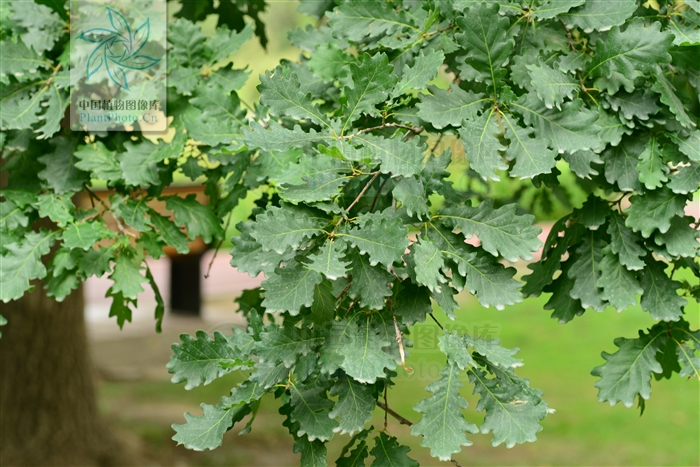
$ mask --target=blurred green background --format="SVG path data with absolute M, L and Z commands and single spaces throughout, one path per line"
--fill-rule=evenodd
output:
M 613 339 L 619 336 L 636 337 L 637 330 L 652 325 L 652 319 L 638 307 L 618 313 L 610 309 L 601 314 L 590 310 L 567 325 L 558 324 L 543 307 L 547 297 L 531 299 L 502 311 L 482 308 L 473 297 L 463 296 L 457 322 L 450 322 L 440 311 L 435 315 L 450 327 L 501 339 L 504 346 L 521 348 L 518 356 L 526 363 L 517 373 L 530 379 L 533 386 L 544 390 L 546 402 L 557 411 L 545 419 L 537 442 L 510 448 L 490 446 L 491 435 L 470 435 L 474 444 L 455 456 L 464 465 L 576 465 L 683 466 L 700 464 L 700 386 L 697 381 L 678 378 L 652 382 L 652 395 L 641 418 L 638 409 L 599 403 L 590 370 L 603 362 L 600 351 L 616 352 Z M 199 415 L 198 403 L 205 402 L 213 404 L 241 379 L 240 375 L 229 375 L 207 386 L 185 392 L 183 385 L 172 385 L 167 379 L 100 382 L 100 407 L 107 417 L 115 421 L 123 434 L 142 454 L 148 465 L 207 465 L 275 466 L 298 465 L 298 455 L 292 453 L 293 439 L 281 425 L 282 417 L 276 412 L 280 404 L 270 395 L 266 396 L 251 433 L 245 436 L 236 435 L 244 424 L 238 425 L 224 437 L 224 445 L 219 450 L 196 453 L 174 445 L 170 423 L 183 423 L 182 413 L 186 410 Z M 266 51 L 253 39 L 235 55 L 234 65 L 239 69 L 247 64 L 252 73 L 241 95 L 249 104 L 257 100 L 258 74 L 273 68 L 283 58 L 295 60 L 300 52 L 289 44 L 286 35 L 293 28 L 315 22 L 296 13 L 297 2 L 271 1 L 264 17 L 270 41 Z M 412 411 L 413 404 L 428 395 L 423 388 L 437 378 L 437 371 L 444 366 L 444 358 L 437 349 L 438 327 L 429 321 L 416 327 L 412 336 L 415 346 L 407 363 L 416 371 L 410 376 L 403 371 L 394 388 L 389 391 L 389 402 L 392 408 L 415 423 L 420 415 Z M 410 436 L 410 430 L 389 417 L 388 430 L 411 447 L 411 455 L 424 466 L 449 465 L 430 457 L 427 449 L 420 447 L 420 439 Z M 468 420 L 480 423 L 482 416 L 475 411 L 476 401 L 466 384 L 461 390 L 471 406 L 464 412 Z M 337 435 L 329 444 L 329 462 L 334 460 L 350 437 Z M 245 217 L 256 196 L 254 192 L 234 211 L 234 222 Z M 691 302 L 687 318 L 695 329 L 700 325 L 700 305 Z M 384 413 L 377 408 L 372 424 L 380 429 L 384 423 Z M 565 187 L 574 193 L 574 202 L 580 205 L 584 197 L 572 183 Z M 204 32 L 214 23 L 204 22 Z M 522 265 L 520 275 L 527 273 Z

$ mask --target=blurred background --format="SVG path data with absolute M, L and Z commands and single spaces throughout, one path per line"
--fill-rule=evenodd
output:
M 591 369 L 603 363 L 600 351 L 615 352 L 614 337 L 636 337 L 637 330 L 652 325 L 652 319 L 637 306 L 619 314 L 610 309 L 601 314 L 589 311 L 566 325 L 558 324 L 543 307 L 548 296 L 531 299 L 502 311 L 482 308 L 473 297 L 461 296 L 459 318 L 447 327 L 487 338 L 499 337 L 505 347 L 518 347 L 525 364 L 518 372 L 544 391 L 547 403 L 557 411 L 545 419 L 537 442 L 510 448 L 490 446 L 491 435 L 471 435 L 474 444 L 455 456 L 463 465 L 556 465 L 579 466 L 608 465 L 700 465 L 700 387 L 697 381 L 680 379 L 652 381 L 652 395 L 641 418 L 638 409 L 599 403 Z M 265 396 L 251 434 L 238 436 L 242 423 L 224 436 L 224 445 L 215 451 L 193 452 L 174 445 L 171 423 L 184 423 L 184 411 L 200 415 L 199 402 L 214 404 L 243 378 L 235 373 L 188 392 L 183 384 L 173 385 L 165 367 L 180 333 L 193 333 L 198 330 L 228 332 L 232 326 L 244 326 L 234 301 L 244 289 L 258 286 L 260 279 L 237 273 L 229 264 L 228 243 L 224 243 L 216 256 L 210 250 L 201 259 L 203 306 L 198 317 L 169 313 L 165 318 L 162 335 L 154 332 L 153 320 L 154 298 L 144 294 L 132 323 L 127 323 L 121 332 L 113 319 L 108 318 L 110 302 L 103 298 L 109 282 L 93 278 L 86 284 L 86 314 L 93 364 L 97 373 L 100 411 L 145 465 L 180 466 L 297 466 L 300 458 L 292 452 L 293 440 L 281 423 L 278 403 L 271 395 Z M 271 0 L 263 17 L 270 42 L 264 50 L 254 38 L 233 56 L 236 69 L 246 65 L 252 74 L 240 95 L 248 103 L 257 101 L 258 74 L 273 68 L 282 59 L 296 60 L 300 51 L 289 44 L 287 32 L 315 21 L 296 12 L 297 2 Z M 437 348 L 438 329 L 431 321 L 417 326 L 410 337 L 414 344 L 407 363 L 415 370 L 410 376 L 403 371 L 388 397 L 393 409 L 414 423 L 420 416 L 411 409 L 416 402 L 428 395 L 423 388 L 435 379 L 445 360 Z M 389 430 L 412 448 L 410 455 L 424 466 L 449 465 L 430 457 L 427 449 L 420 447 L 420 438 L 410 437 L 410 429 L 389 418 Z M 168 258 L 151 262 L 151 269 L 167 301 L 170 278 Z M 234 225 L 250 211 L 257 194 L 252 192 L 235 211 L 228 235 L 236 234 Z M 563 166 L 564 189 L 573 194 L 577 208 L 584 202 L 583 192 Z M 482 416 L 474 410 L 476 402 L 467 385 L 461 390 L 471 405 L 465 415 L 469 421 L 481 422 Z M 349 438 L 337 435 L 329 444 L 329 464 L 335 459 Z M 700 305 L 691 302 L 687 318 L 695 329 L 700 325 Z M 553 214 L 539 216 L 546 233 L 547 221 L 571 207 L 555 205 Z M 378 428 L 384 424 L 384 413 L 378 408 L 372 423 Z M 213 31 L 214 17 L 202 23 L 203 32 Z M 698 197 L 687 213 L 698 218 Z M 469 182 L 465 176 L 454 176 L 456 186 Z M 517 190 L 521 186 L 502 184 L 498 190 Z M 526 264 L 516 264 L 520 276 L 527 274 Z M 450 321 L 439 311 L 436 316 L 444 323 Z M 532 200 L 541 195 L 532 187 Z M 203 277 L 211 266 L 209 278 Z

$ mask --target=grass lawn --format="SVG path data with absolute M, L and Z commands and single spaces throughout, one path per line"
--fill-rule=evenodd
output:
M 464 297 L 458 321 L 450 322 L 439 312 L 435 315 L 450 327 L 473 333 L 489 333 L 489 337 L 499 337 L 505 347 L 518 347 L 525 364 L 516 373 L 530 379 L 533 386 L 544 390 L 546 402 L 557 411 L 545 419 L 537 442 L 510 448 L 490 446 L 491 435 L 469 435 L 474 444 L 455 456 L 464 465 L 652 465 L 698 465 L 700 461 L 700 388 L 697 381 L 678 378 L 652 382 L 652 395 L 641 418 L 638 409 L 599 403 L 590 369 L 602 363 L 600 351 L 615 352 L 613 340 L 617 336 L 636 337 L 636 330 L 653 324 L 648 315 L 637 308 L 620 313 L 610 310 L 603 313 L 588 312 L 564 326 L 547 317 L 549 312 L 542 309 L 547 298 L 531 299 L 502 311 L 484 309 L 473 299 Z M 196 453 L 172 446 L 170 423 L 183 423 L 182 412 L 201 413 L 197 407 L 200 402 L 214 403 L 241 379 L 241 375 L 230 375 L 191 392 L 165 381 L 106 383 L 101 384 L 102 409 L 125 430 L 136 434 L 146 456 L 164 465 L 298 465 L 298 457 L 292 453 L 292 438 L 281 425 L 282 417 L 276 412 L 280 404 L 271 396 L 266 396 L 251 434 L 239 437 L 236 433 L 244 426 L 240 424 L 224 436 L 224 446 L 213 452 Z M 411 410 L 414 404 L 429 394 L 422 389 L 433 381 L 444 364 L 444 358 L 436 347 L 438 327 L 429 321 L 414 328 L 415 346 L 407 363 L 416 371 L 410 376 L 403 371 L 396 385 L 389 393 L 389 406 L 410 420 L 417 421 L 421 415 Z M 424 466 L 445 465 L 430 457 L 427 449 L 420 447 L 420 439 L 409 436 L 410 429 L 389 418 L 388 430 L 412 448 L 411 455 Z M 480 424 L 483 416 L 475 411 L 476 401 L 467 382 L 461 391 L 471 405 L 464 413 L 468 420 Z M 329 444 L 329 460 L 335 458 L 349 438 L 337 435 Z M 698 305 L 694 303 L 686 309 L 696 311 L 687 317 L 695 329 L 699 326 Z M 372 424 L 383 427 L 383 411 L 377 409 Z

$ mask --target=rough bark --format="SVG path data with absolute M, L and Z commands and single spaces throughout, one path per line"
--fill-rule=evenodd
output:
M 37 285 L 33 292 L 16 301 L 0 305 L 0 313 L 7 318 L 8 324 L 1 329 L 0 352 L 0 463 L 3 467 L 16 466 L 57 466 L 128 465 L 116 441 L 99 417 L 85 331 L 83 294 L 81 287 L 60 303 L 46 297 L 42 285 Z

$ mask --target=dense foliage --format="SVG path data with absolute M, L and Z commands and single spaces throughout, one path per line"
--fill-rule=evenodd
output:
M 700 377 L 700 331 L 690 329 L 683 313 L 699 299 L 698 224 L 683 212 L 700 185 L 700 1 L 570 0 L 404 2 L 302 2 L 301 11 L 320 17 L 319 26 L 291 31 L 289 38 L 304 54 L 261 76 L 260 103 L 243 107 L 236 93 L 248 72 L 233 67 L 229 56 L 253 35 L 253 27 L 215 10 L 212 2 L 190 3 L 169 27 L 169 112 L 174 118 L 168 143 L 136 133 L 84 134 L 69 131 L 61 124 L 70 94 L 66 63 L 67 15 L 60 1 L 2 3 L 1 150 L 9 180 L 0 209 L 3 236 L 0 293 L 3 302 L 21 298 L 34 279 L 44 279 L 47 293 L 59 301 L 87 277 L 110 274 L 113 317 L 123 326 L 146 282 L 156 291 L 158 324 L 165 307 L 144 258 L 161 256 L 165 244 L 185 253 L 196 236 L 211 244 L 223 238 L 225 220 L 250 189 L 263 191 L 249 221 L 238 224 L 230 264 L 251 276 L 266 275 L 261 288 L 245 292 L 238 301 L 250 327 L 225 334 L 183 336 L 168 366 L 175 382 L 185 381 L 188 390 L 238 369 L 249 376 L 216 406 L 202 404 L 203 416 L 186 415 L 187 424 L 175 426 L 175 440 L 192 449 L 214 449 L 226 431 L 250 414 L 249 431 L 264 393 L 275 394 L 303 465 L 327 465 L 325 443 L 336 434 L 350 435 L 338 465 L 363 465 L 370 454 L 376 465 L 415 465 L 397 439 L 380 431 L 371 445 L 369 421 L 376 405 L 387 408 L 385 394 L 401 367 L 408 370 L 411 326 L 431 318 L 434 305 L 451 318 L 461 312 L 454 296 L 465 289 L 484 307 L 504 308 L 531 296 L 552 293 L 546 307 L 563 324 L 588 310 L 623 309 L 638 303 L 658 323 L 631 339 L 616 339 L 619 350 L 593 371 L 601 402 L 643 405 L 650 395 L 651 378 Z M 432 395 L 414 407 L 422 418 L 411 429 L 436 458 L 449 461 L 477 433 L 492 433 L 494 447 L 534 441 L 549 410 L 542 393 L 514 372 L 523 363 L 497 341 L 445 330 L 439 344 L 446 366 L 427 389 Z M 205 180 L 209 203 L 162 193 L 178 171 L 195 181 Z M 542 246 L 533 213 L 558 216 L 530 273 L 518 281 L 512 262 L 532 259 Z M 71 198 L 98 180 L 105 182 L 115 193 L 89 210 L 76 207 Z M 480 427 L 464 419 L 461 374 L 466 374 L 485 417 Z M 581 208 L 570 209 L 570 191 L 559 185 L 565 171 L 588 196 Z M 194 22 L 210 13 L 221 13 L 216 34 L 207 37 Z M 254 1 L 231 3 L 247 10 L 263 35 L 257 14 L 265 5 Z M 31 229 L 37 218 L 49 218 L 53 228 Z M 162 200 L 172 216 L 161 215 L 152 205 Z M 103 220 L 109 214 L 117 219 L 115 232 Z M 692 280 L 673 279 L 682 268 Z M 46 266 L 42 261 L 54 245 L 56 251 Z M 514 188 L 507 196 L 498 187 L 507 183 Z M 430 85 L 448 80 L 448 89 Z

